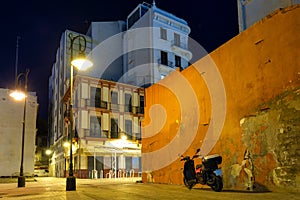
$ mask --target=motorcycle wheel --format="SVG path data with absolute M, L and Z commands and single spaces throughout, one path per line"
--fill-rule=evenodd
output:
M 188 182 L 184 177 L 183 180 L 184 184 L 188 189 L 192 189 L 192 188 L 195 184 L 195 182 Z
M 211 186 L 211 187 L 214 191 L 218 192 L 222 191 L 223 187 L 223 183 L 222 178 L 223 177 L 217 176 L 214 175 L 214 182 Z
M 187 188 L 188 187 L 188 183 L 186 179 L 184 177 L 183 180 L 184 184 Z

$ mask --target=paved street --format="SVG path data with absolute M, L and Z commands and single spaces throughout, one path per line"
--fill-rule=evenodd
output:
M 56 178 L 48 177 L 46 178 L 37 178 L 35 182 L 26 182 L 26 188 L 17 188 L 17 183 L 4 183 L 0 184 L 0 199 L 26 199 L 41 200 L 45 199 L 58 200 L 72 200 L 76 199 L 91 200 L 89 199 L 110 200 L 114 199 L 121 200 L 141 200 L 145 199 L 150 200 L 168 200 L 199 199 L 214 200 L 218 199 L 231 200 L 233 199 L 238 200 L 255 200 L 259 199 L 270 200 L 283 200 L 287 199 L 292 200 L 300 199 L 300 193 L 276 192 L 252 193 L 254 192 L 226 190 L 220 193 L 214 192 L 208 188 L 198 188 L 189 190 L 183 186 L 177 185 L 153 184 L 136 183 L 138 179 L 127 178 L 129 179 L 112 179 L 108 180 L 100 179 L 95 180 L 85 179 L 76 179 L 77 183 L 77 191 L 65 191 L 65 186 L 66 178 Z

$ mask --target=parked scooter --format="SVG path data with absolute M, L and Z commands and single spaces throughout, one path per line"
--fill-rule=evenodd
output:
M 184 161 L 183 175 L 184 177 L 183 179 L 185 186 L 191 189 L 193 188 L 195 184 L 199 183 L 203 185 L 207 185 L 211 187 L 214 191 L 218 192 L 222 191 L 223 185 L 222 174 L 222 170 L 217 166 L 222 163 L 222 158 L 219 154 L 210 155 L 202 157 L 202 164 L 198 164 L 195 170 L 194 159 L 202 156 L 199 155 L 200 149 L 197 149 L 197 150 L 195 154 L 191 159 L 190 156 L 185 156 L 181 155 L 182 158 L 181 161 Z

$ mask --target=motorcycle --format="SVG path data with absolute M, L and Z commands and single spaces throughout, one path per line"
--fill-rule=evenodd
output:
M 205 184 L 211 187 L 214 191 L 218 192 L 222 191 L 223 187 L 222 172 L 221 168 L 217 166 L 222 163 L 222 158 L 221 156 L 217 154 L 205 156 L 204 157 L 198 154 L 200 151 L 200 149 L 197 149 L 196 153 L 195 153 L 191 159 L 190 156 L 185 156 L 181 155 L 182 158 L 181 161 L 184 161 L 183 175 L 183 179 L 184 183 L 187 188 L 191 189 L 198 183 L 205 185 Z M 195 170 L 194 159 L 201 157 L 202 157 L 202 164 L 200 164 L 196 165 L 196 169 Z

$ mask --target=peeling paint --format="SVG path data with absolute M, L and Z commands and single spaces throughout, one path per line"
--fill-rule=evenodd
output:
M 296 89 L 292 90 L 288 90 L 279 95 L 272 100 L 266 103 L 270 109 L 258 112 L 258 113 L 255 117 L 243 118 L 243 122 L 241 125 L 243 133 L 243 141 L 245 145 L 249 150 L 253 156 L 255 169 L 255 173 L 259 174 L 258 181 L 266 181 L 269 177 L 276 186 L 289 186 L 294 187 L 300 184 L 299 180 L 297 178 L 300 174 L 300 161 L 296 152 L 300 149 L 298 142 L 300 138 L 300 114 L 298 110 L 300 106 L 300 99 Z M 265 108 L 265 105 L 260 106 Z

